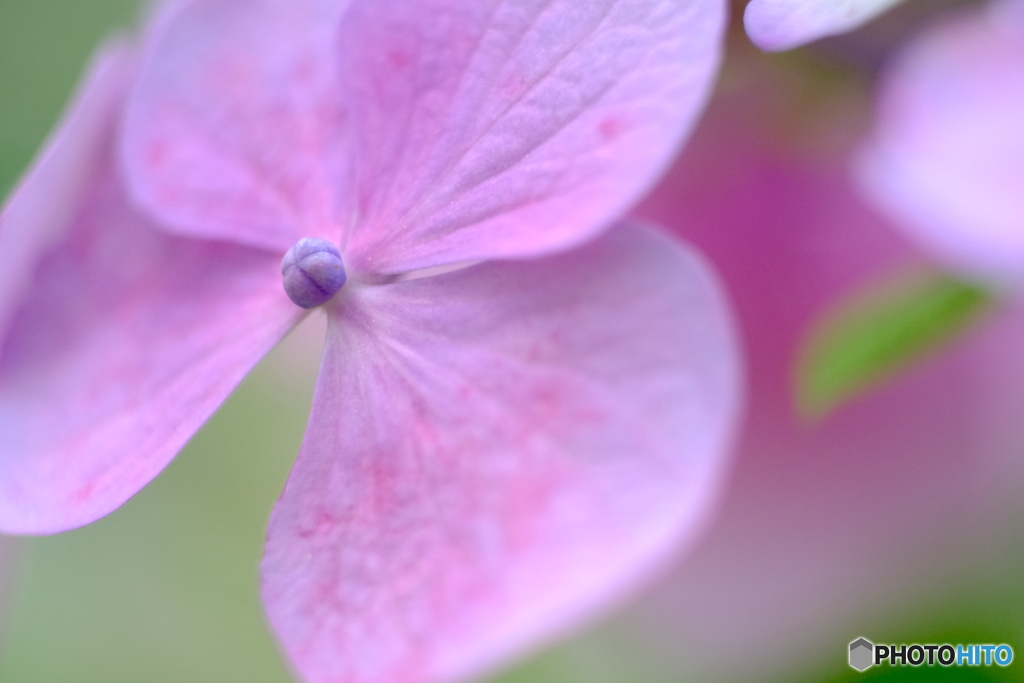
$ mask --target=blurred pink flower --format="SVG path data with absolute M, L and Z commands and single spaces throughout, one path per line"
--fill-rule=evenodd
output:
M 670 160 L 701 104 L 718 61 L 724 8 L 719 0 L 603 0 L 595 3 L 405 0 L 213 0 L 180 4 L 163 18 L 138 57 L 122 46 L 102 55 L 61 129 L 9 203 L 0 221 L 17 272 L 5 286 L 0 381 L 0 529 L 43 534 L 86 524 L 120 505 L 160 471 L 259 358 L 305 315 L 285 294 L 310 307 L 327 298 L 328 337 L 307 432 L 291 477 L 271 518 L 262 572 L 269 619 L 296 669 L 310 681 L 437 681 L 470 676 L 554 634 L 632 588 L 692 536 L 712 497 L 738 407 L 738 362 L 728 311 L 714 277 L 694 253 L 648 228 L 625 224 L 570 252 L 614 223 Z
M 845 32 L 856 28 L 893 6 L 902 0 L 751 0 L 744 11 L 744 25 L 752 41 L 762 49 L 770 51 L 788 50 L 820 38 Z
M 650 647 L 660 645 L 666 666 L 684 667 L 698 680 L 793 680 L 794 668 L 843 657 L 843 649 L 871 614 L 904 615 L 924 593 L 963 567 L 1006 519 L 1010 502 L 1019 498 L 1024 434 L 1024 356 L 1020 352 L 1024 310 L 1006 306 L 960 344 L 847 405 L 820 423 L 805 422 L 794 411 L 793 381 L 797 349 L 810 324 L 840 296 L 885 272 L 922 261 L 890 225 L 861 200 L 848 175 L 848 162 L 865 125 L 868 94 L 861 83 L 826 82 L 805 63 L 787 71 L 774 61 L 738 50 L 723 72 L 722 86 L 678 163 L 637 213 L 661 222 L 704 249 L 719 267 L 737 309 L 749 362 L 750 402 L 734 472 L 724 496 L 724 505 L 701 543 L 668 582 L 644 602 L 662 628 L 651 630 Z
M 886 73 L 880 93 L 874 127 L 863 149 L 857 171 L 867 197 L 897 225 L 944 262 L 979 278 L 1020 283 L 1024 280 L 1024 7 L 1024 0 L 1003 0 L 949 14 L 908 44 Z

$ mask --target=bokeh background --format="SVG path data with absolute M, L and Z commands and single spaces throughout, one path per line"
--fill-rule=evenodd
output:
M 751 410 L 761 415 L 743 443 L 717 519 L 671 575 L 610 618 L 497 676 L 500 683 L 727 681 L 831 682 L 864 680 L 1022 680 L 1024 664 L 1024 488 L 1016 459 L 1024 462 L 1024 441 L 1015 441 L 1014 420 L 1024 426 L 1023 391 L 1003 393 L 1006 410 L 995 418 L 999 454 L 976 465 L 971 438 L 948 446 L 936 471 L 903 435 L 908 420 L 924 420 L 913 428 L 930 434 L 928 422 L 957 409 L 957 392 L 979 390 L 968 374 L 977 369 L 977 358 L 1024 330 L 1012 311 L 998 311 L 953 352 L 954 371 L 933 357 L 832 423 L 803 425 L 796 437 L 819 445 L 795 456 L 782 446 L 759 453 L 757 440 L 793 418 L 785 396 L 755 388 Z M 6 683 L 225 683 L 285 683 L 292 680 L 263 622 L 258 596 L 258 568 L 266 520 L 300 443 L 317 368 L 322 322 L 314 318 L 267 358 L 158 480 L 113 515 L 81 530 L 47 538 L 18 540 L 0 549 L 0 682 Z M 0 194 L 7 194 L 56 120 L 89 54 L 103 36 L 134 24 L 140 6 L 133 0 L 0 0 Z M 785 89 L 789 71 L 803 79 L 788 104 L 816 111 L 822 101 L 837 103 L 839 118 L 863 116 L 874 72 L 893 43 L 941 3 L 917 0 L 916 5 L 863 34 L 780 57 L 761 57 L 733 35 L 734 56 L 719 88 L 722 97 L 771 73 L 770 90 Z M 846 644 L 860 635 L 878 642 L 1010 643 L 1020 659 L 1009 668 L 875 668 L 862 675 L 846 667 Z M 753 256 L 716 238 L 715 225 L 691 235 L 731 279 Z M 888 420 L 867 421 L 872 411 L 936 388 L 951 398 L 923 417 L 891 410 Z M 710 155 L 741 143 L 702 124 L 692 153 Z M 903 260 L 916 261 L 908 247 L 876 225 L 866 240 Z M 858 463 L 864 452 L 814 437 L 822 429 L 836 429 L 843 444 L 872 431 L 870 462 Z M 853 256 L 857 266 L 828 286 L 837 291 L 887 259 Z M 759 322 L 743 318 L 756 305 L 735 285 L 747 345 L 756 345 Z M 785 142 L 804 151 L 815 124 L 796 125 L 790 117 Z M 872 477 L 856 477 L 867 466 L 891 483 L 883 500 L 870 496 Z M 678 191 L 723 200 L 682 173 Z M 935 475 L 975 481 L 969 489 L 930 486 Z M 721 122 L 743 107 L 725 102 L 709 112 Z M 768 70 L 741 78 L 749 60 L 764 60 Z M 957 436 L 936 423 L 932 443 Z M 651 216 L 667 220 L 656 199 L 646 209 Z M 754 354 L 751 375 L 760 382 L 762 358 Z M 740 182 L 725 172 L 722 183 Z M 786 325 L 806 324 L 798 315 Z

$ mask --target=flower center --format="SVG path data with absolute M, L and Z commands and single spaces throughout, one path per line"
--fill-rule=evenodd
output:
M 319 238 L 302 238 L 287 253 L 282 260 L 281 267 L 284 289 L 291 300 L 298 306 L 308 309 L 322 305 L 332 298 L 346 282 L 346 274 L 340 252 L 334 244 L 327 240 Z

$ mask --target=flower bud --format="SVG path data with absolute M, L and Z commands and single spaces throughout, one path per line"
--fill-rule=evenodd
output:
M 302 238 L 290 249 L 282 260 L 281 267 L 284 289 L 291 300 L 297 305 L 303 308 L 314 308 L 327 302 L 339 291 L 346 281 L 346 275 L 340 252 L 330 241 L 319 238 Z

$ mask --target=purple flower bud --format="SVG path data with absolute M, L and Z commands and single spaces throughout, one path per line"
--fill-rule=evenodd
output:
M 312 308 L 322 305 L 334 296 L 346 282 L 346 275 L 340 252 L 330 241 L 319 238 L 302 238 L 290 249 L 282 260 L 281 267 L 284 288 L 290 299 L 297 305 L 303 308 Z

